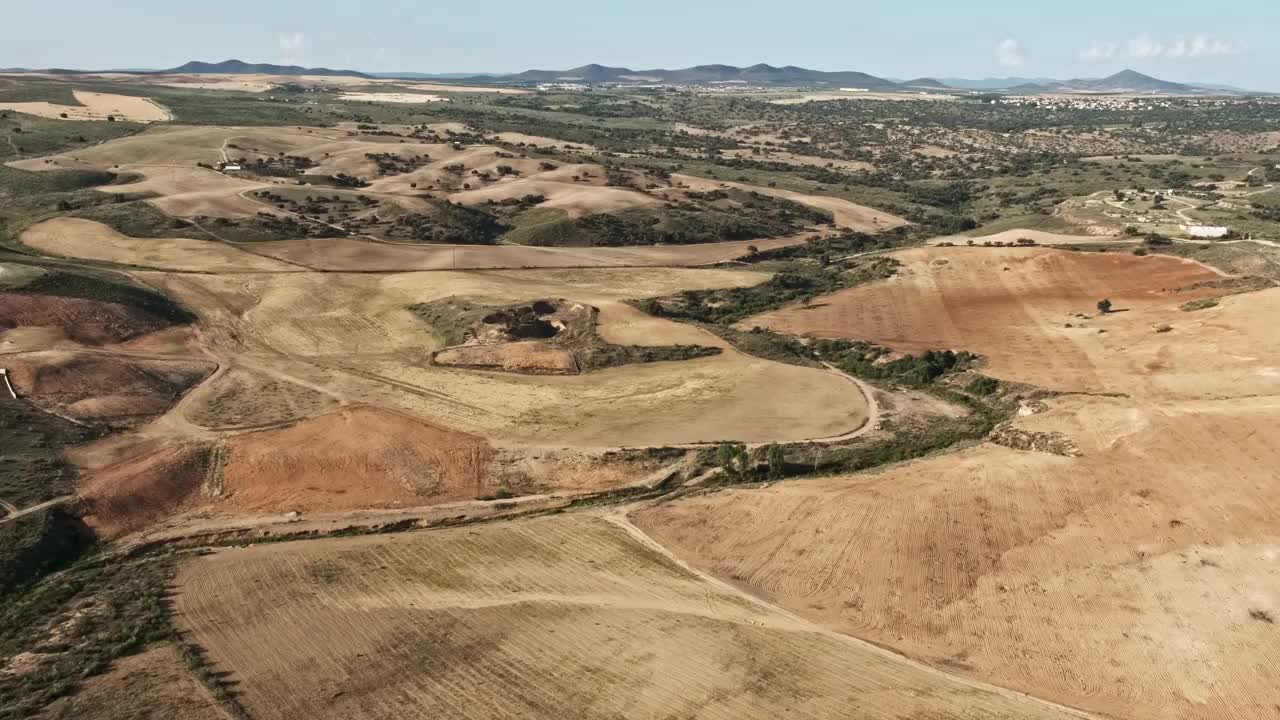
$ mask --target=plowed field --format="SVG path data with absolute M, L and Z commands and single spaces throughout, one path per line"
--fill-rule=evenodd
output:
M 176 622 L 238 689 L 240 701 L 254 718 L 514 718 L 518 717 L 751 719 L 784 716 L 799 718 L 1071 718 L 1071 714 L 1008 692 L 956 681 L 863 644 L 822 631 L 693 574 L 621 528 L 598 518 L 579 515 L 388 537 L 300 543 L 221 551 L 188 564 L 177 580 Z

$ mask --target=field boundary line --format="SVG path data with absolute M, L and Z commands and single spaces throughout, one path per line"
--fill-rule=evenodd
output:
M 628 507 L 624 506 L 602 515 L 604 519 L 624 531 L 633 539 L 706 582 L 722 590 L 760 607 L 780 614 L 791 619 L 810 631 L 906 665 L 912 668 L 957 684 L 1006 697 L 1024 700 L 1087 720 L 1106 720 L 1104 716 L 1042 698 L 1020 691 L 950 673 L 875 643 L 825 627 L 732 585 L 687 563 L 630 521 Z

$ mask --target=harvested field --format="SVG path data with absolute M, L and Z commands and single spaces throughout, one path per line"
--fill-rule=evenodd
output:
M 61 256 L 118 263 L 165 270 L 208 272 L 260 271 L 264 272 L 297 271 L 295 267 L 279 261 L 249 253 L 218 241 L 177 238 L 130 238 L 101 223 L 69 217 L 58 217 L 33 226 L 22 234 L 21 241 L 31 248 Z
M 263 183 L 241 180 L 211 170 L 194 167 L 128 166 L 128 170 L 142 175 L 143 179 L 139 182 L 101 187 L 102 192 L 125 194 L 149 193 L 156 195 L 146 201 L 166 214 L 177 217 L 192 218 L 199 216 L 234 218 L 251 217 L 262 211 L 279 216 L 278 209 L 242 196 L 247 192 L 269 186 Z
M 172 115 L 156 102 L 147 98 L 74 90 L 74 97 L 80 104 L 75 106 L 41 102 L 0 103 L 0 110 L 8 110 L 48 118 L 84 121 L 101 121 L 110 116 L 120 120 L 147 123 L 168 121 L 173 119 Z
M 1052 401 L 1049 412 L 1019 420 L 1016 427 L 1030 433 L 1060 433 L 1079 448 L 1080 457 L 1021 451 L 989 444 L 871 474 L 718 492 L 674 501 L 635 514 L 638 524 L 692 563 L 829 627 L 897 649 L 938 667 L 1116 718 L 1270 718 L 1280 697 L 1272 678 L 1280 633 L 1256 616 L 1280 614 L 1280 513 L 1280 492 L 1273 481 L 1280 453 L 1265 429 L 1280 425 L 1280 403 L 1274 397 L 1158 404 L 1080 396 Z
M 1138 257 L 1128 253 L 1081 253 L 1041 248 L 931 248 L 904 251 L 893 255 L 904 264 L 895 278 L 834 293 L 807 308 L 791 307 L 747 319 L 742 327 L 760 326 L 785 333 L 871 341 L 909 352 L 936 349 L 970 350 L 988 357 L 987 374 L 1057 390 L 1120 393 L 1167 397 L 1218 397 L 1253 392 L 1274 392 L 1280 385 L 1263 359 L 1279 340 L 1260 318 L 1274 311 L 1280 301 L 1278 289 L 1224 299 L 1211 315 L 1200 316 L 1178 310 L 1186 302 L 1231 292 L 1212 285 L 1224 278 L 1216 271 L 1199 263 L 1165 256 Z M 1104 297 L 1113 301 L 1115 312 L 1100 316 L 1095 304 Z
M 680 183 L 692 189 L 703 191 L 720 187 L 728 187 L 789 200 L 821 210 L 831 212 L 837 225 L 860 232 L 880 232 L 908 224 L 904 219 L 836 197 L 806 194 L 782 189 L 711 180 L 687 175 L 673 174 L 671 178 L 673 183 Z
M 141 133 L 93 146 L 73 150 L 46 158 L 36 158 L 9 163 L 13 167 L 34 171 L 86 167 L 110 168 L 114 166 L 171 165 L 194 166 L 196 162 L 214 163 L 222 159 L 219 149 L 226 137 L 233 133 L 234 129 L 202 126 L 184 127 L 166 125 L 147 129 Z
M 50 351 L 11 356 L 5 360 L 11 381 L 19 395 L 48 411 L 83 422 L 101 423 L 113 426 L 134 426 L 164 413 L 189 389 L 207 377 L 214 369 L 212 363 L 198 361 L 150 359 L 108 354 Z
M 518 342 L 460 346 L 446 349 L 435 354 L 433 360 L 434 364 L 449 367 L 498 370 L 508 372 L 535 374 L 570 375 L 579 371 L 571 351 L 540 341 Z
M 955 681 L 868 646 L 820 631 L 687 571 L 621 528 L 598 518 L 575 515 L 422 533 L 222 550 L 189 563 L 177 578 L 176 622 L 238 689 L 240 701 L 254 718 L 427 717 L 505 718 L 562 715 L 568 697 L 576 718 L 771 718 L 783 714 L 798 718 L 862 717 L 879 719 L 931 717 L 1036 718 L 1071 717 L 1062 711 L 1014 694 Z
M 350 238 L 289 240 L 255 243 L 246 246 L 258 253 L 318 270 L 372 272 L 458 269 L 651 267 L 707 265 L 730 261 L 747 255 L 751 246 L 764 250 L 801 244 L 811 236 L 807 234 L 769 239 L 674 246 L 571 248 L 457 245 L 406 245 L 369 242 Z
M 308 511 L 424 505 L 477 498 L 498 490 L 487 475 L 493 452 L 482 439 L 420 422 L 391 412 L 370 407 L 354 407 L 299 422 L 288 427 L 234 436 L 226 442 L 226 454 L 220 482 L 221 506 L 256 511 L 282 508 Z
M 191 275 L 137 274 L 200 313 L 206 339 L 226 351 L 291 357 L 310 362 L 270 361 L 293 377 L 342 396 L 397 409 L 433 423 L 524 446 L 601 447 L 736 440 L 760 441 L 830 437 L 856 429 L 867 419 L 865 398 L 846 378 L 830 372 L 774 363 L 734 352 L 682 362 L 624 366 L 572 377 L 487 374 L 429 365 L 429 354 L 445 345 L 438 334 L 407 309 L 412 305 L 453 296 L 499 306 L 553 297 L 600 306 L 623 299 L 667 294 L 688 288 L 748 286 L 763 281 L 762 274 L 727 270 L 616 269 L 368 275 Z M 699 331 L 698 342 L 689 342 L 689 327 L 653 319 L 649 344 L 723 345 L 713 335 Z M 617 337 L 606 314 L 601 335 Z
M 86 523 L 102 538 L 115 538 L 154 524 L 180 511 L 198 506 L 205 501 L 204 489 L 216 467 L 214 450 L 205 444 L 168 445 L 153 451 L 148 450 L 131 456 L 117 463 L 85 473 L 77 484 L 77 493 L 84 503 Z
M 203 427 L 222 429 L 271 425 L 325 413 L 337 408 L 338 402 L 331 396 L 261 371 L 233 367 L 217 378 L 187 411 L 187 419 Z
M 231 720 L 229 716 L 205 687 L 195 680 L 173 644 L 160 644 L 134 655 L 129 655 L 116 660 L 105 674 L 85 680 L 75 694 L 55 701 L 36 716 L 40 720 L 70 720 L 89 717 L 95 720 L 167 720 L 175 717 L 184 720 Z

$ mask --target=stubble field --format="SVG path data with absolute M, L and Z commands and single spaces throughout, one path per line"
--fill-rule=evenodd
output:
M 799 718 L 868 717 L 1060 718 L 1074 715 L 1013 693 L 952 680 L 863 644 L 824 631 L 690 572 L 621 527 L 598 517 L 575 515 L 402 536 L 303 543 L 218 552 L 187 565 L 177 580 L 176 620 L 185 636 L 204 647 L 212 663 L 239 687 L 239 700 L 253 717 L 454 717 L 491 718 L 548 715 L 583 718 L 642 717 L 768 718 L 783 713 Z

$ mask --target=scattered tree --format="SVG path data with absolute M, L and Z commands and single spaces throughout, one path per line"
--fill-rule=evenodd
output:
M 1113 307 L 1112 302 L 1108 299 L 1104 299 L 1097 302 L 1097 308 L 1100 313 L 1105 315 L 1111 312 Z
M 750 458 L 745 446 L 740 443 L 721 443 L 717 451 L 717 458 L 719 466 L 730 479 L 739 480 L 746 478 L 750 471 Z

